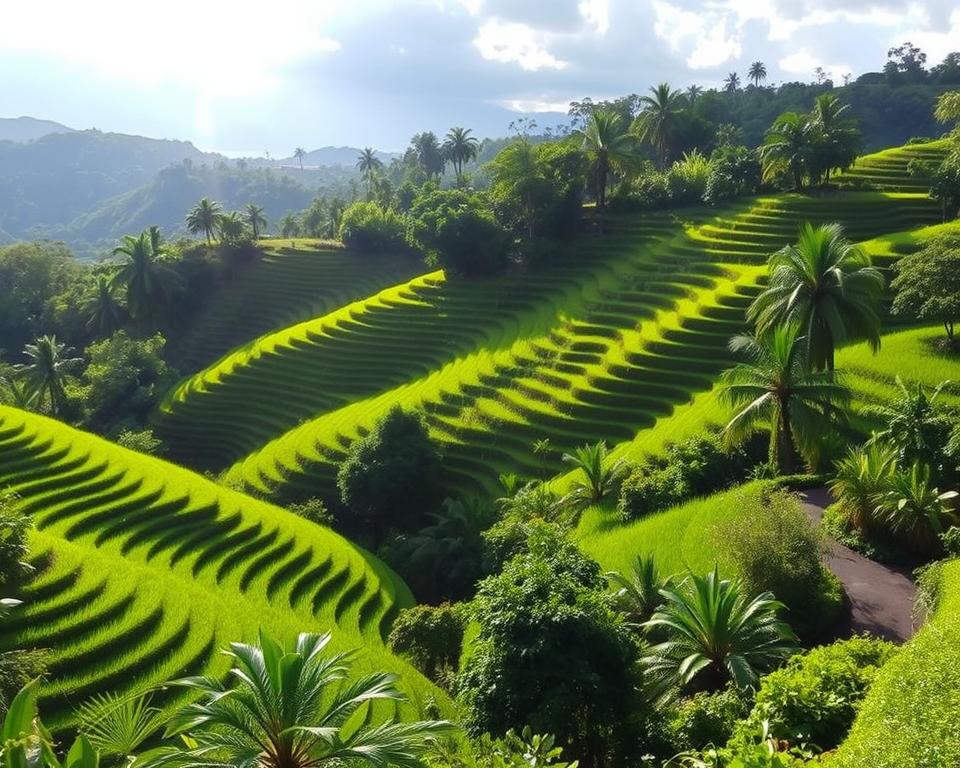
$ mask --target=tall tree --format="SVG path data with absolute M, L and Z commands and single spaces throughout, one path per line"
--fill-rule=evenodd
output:
M 49 403 L 51 416 L 57 417 L 66 398 L 65 381 L 70 369 L 83 361 L 79 358 L 68 358 L 70 350 L 53 335 L 45 335 L 25 347 L 24 354 L 28 361 L 18 368 L 18 372 L 24 378 L 35 395 L 37 402 L 41 404 L 45 401 Z
M 606 192 L 611 170 L 628 168 L 636 159 L 634 138 L 625 128 L 623 118 L 617 112 L 599 109 L 593 111 L 588 118 L 584 127 L 575 133 L 580 137 L 582 149 L 592 165 L 596 184 L 597 206 L 602 228 L 606 199 Z
M 370 196 L 374 179 L 377 174 L 383 167 L 382 161 L 377 157 L 374 149 L 366 146 L 360 153 L 356 162 L 356 167 L 361 173 L 367 186 L 368 196 Z
M 739 90 L 740 86 L 740 76 L 735 72 L 730 72 L 724 80 L 724 89 L 729 92 L 735 92 Z
M 445 165 L 445 160 L 441 145 L 436 135 L 432 132 L 424 132 L 416 135 L 411 139 L 411 144 L 419 164 L 428 177 L 438 179 L 443 173 Z
M 764 176 L 767 180 L 776 178 L 781 174 L 788 174 L 792 180 L 794 189 L 798 191 L 802 190 L 805 179 L 810 172 L 815 134 L 815 128 L 807 116 L 792 112 L 788 112 L 780 115 L 765 135 L 764 142 L 759 149 L 759 155 L 763 165 Z
M 698 100 L 703 93 L 703 88 L 695 84 L 688 86 L 685 92 L 685 95 L 689 105 L 691 106 L 695 105 Z
M 814 140 L 815 144 L 812 158 L 815 174 L 823 176 L 827 181 L 832 170 L 842 171 L 852 165 L 859 151 L 860 134 L 849 112 L 849 105 L 842 104 L 834 93 L 824 93 L 816 98 L 810 117 L 810 121 L 816 133 Z
M 767 71 L 763 62 L 759 61 L 755 61 L 751 65 L 748 72 L 748 76 L 753 82 L 755 87 L 759 87 L 760 83 L 767 78 Z
M 209 245 L 217 228 L 218 219 L 222 213 L 222 209 L 219 203 L 203 197 L 189 213 L 186 219 L 187 229 L 194 234 L 204 233 Z
M 873 265 L 869 254 L 849 241 L 838 224 L 815 226 L 805 222 L 796 244 L 786 246 L 771 256 L 769 262 L 770 281 L 748 309 L 748 318 L 756 323 L 758 332 L 765 333 L 779 325 L 793 324 L 802 330 L 806 345 L 806 358 L 816 370 L 834 370 L 835 347 L 849 340 L 865 340 L 875 352 L 879 349 L 881 323 L 877 308 L 885 284 L 882 275 Z
M 229 245 L 235 245 L 246 237 L 248 233 L 247 223 L 238 211 L 230 211 L 219 216 L 217 220 L 217 228 L 222 242 Z
M 643 96 L 640 100 L 641 112 L 635 124 L 641 139 L 650 143 L 656 148 L 660 168 L 665 166 L 668 149 L 675 135 L 678 126 L 679 116 L 683 106 L 683 97 L 680 91 L 675 91 L 666 83 L 660 83 L 657 87 L 650 87 L 650 95 Z
M 251 203 L 246 206 L 245 213 L 245 217 L 246 225 L 250 230 L 254 240 L 259 240 L 262 230 L 266 228 L 268 222 L 264 214 L 264 208 Z
M 115 284 L 106 274 L 98 274 L 95 279 L 94 293 L 86 307 L 89 317 L 87 324 L 88 329 L 100 336 L 108 336 L 122 325 L 123 319 L 123 308 L 117 300 L 115 294 Z
M 112 253 L 126 258 L 113 278 L 112 283 L 113 287 L 122 286 L 125 290 L 128 310 L 135 321 L 143 324 L 156 317 L 160 307 L 168 300 L 175 275 L 160 259 L 163 249 L 158 228 L 152 227 L 137 236 L 125 235 L 121 243 Z
M 307 153 L 306 150 L 301 147 L 297 147 L 294 152 L 294 156 L 299 162 L 300 168 L 303 172 L 303 159 Z
M 779 325 L 763 336 L 740 335 L 731 341 L 731 349 L 746 356 L 747 360 L 724 372 L 722 380 L 721 396 L 737 410 L 725 429 L 725 438 L 732 443 L 739 442 L 754 431 L 760 422 L 770 425 L 769 458 L 781 474 L 792 474 L 795 470 L 797 449 L 808 458 L 817 456 L 818 440 L 835 428 L 844 415 L 843 409 L 849 401 L 849 390 L 837 380 L 833 371 L 812 371 L 807 360 L 804 340 L 798 336 L 796 326 Z
M 466 163 L 476 158 L 479 152 L 479 140 L 470 135 L 472 130 L 454 126 L 448 133 L 443 144 L 443 150 L 454 167 L 458 186 L 463 186 L 463 168 Z

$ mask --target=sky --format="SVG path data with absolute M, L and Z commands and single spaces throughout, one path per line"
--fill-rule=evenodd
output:
M 818 66 L 839 81 L 843 74 L 880 70 L 890 47 L 909 39 L 929 53 L 928 67 L 960 47 L 960 5 L 954 0 L 710 0 L 390 0 L 83 0 L 4 0 L 0 28 L 0 117 L 31 116 L 55 120 L 71 126 L 193 141 L 199 148 L 233 155 L 289 156 L 297 145 L 309 149 L 330 145 L 371 146 L 384 150 L 402 150 L 414 133 L 430 129 L 442 135 L 452 125 L 471 127 L 478 136 L 505 136 L 510 122 L 522 115 L 540 115 L 540 125 L 556 124 L 572 99 L 607 98 L 646 91 L 653 84 L 718 86 L 730 70 L 744 78 L 751 61 L 764 61 L 770 83 L 813 80 Z

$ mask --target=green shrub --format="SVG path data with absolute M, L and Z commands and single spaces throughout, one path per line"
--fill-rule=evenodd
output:
M 734 505 L 735 513 L 716 525 L 715 535 L 720 543 L 718 550 L 723 551 L 745 582 L 750 593 L 770 591 L 789 608 L 788 618 L 802 638 L 815 638 L 831 626 L 838 614 L 842 601 L 842 594 L 835 576 L 822 563 L 823 543 L 821 535 L 803 510 L 798 497 L 785 491 L 774 489 L 762 494 L 741 493 Z
M 410 531 L 422 524 L 428 511 L 438 503 L 439 454 L 428 434 L 425 423 L 419 414 L 406 412 L 397 404 L 378 422 L 367 436 L 354 441 L 338 471 L 337 481 L 341 499 L 351 515 L 343 521 L 350 527 L 358 523 L 368 527 L 377 541 L 386 530 Z
M 744 195 L 754 194 L 760 182 L 760 165 L 753 153 L 743 146 L 721 146 L 712 154 L 704 195 L 704 201 L 712 205 Z
M 149 455 L 162 455 L 165 448 L 163 441 L 156 437 L 151 429 L 139 430 L 135 430 L 125 429 L 119 433 L 116 439 L 117 444 L 125 448 Z
M 354 249 L 361 253 L 406 252 L 408 248 L 406 240 L 406 222 L 404 217 L 391 209 L 384 209 L 377 202 L 354 202 L 343 211 L 339 231 L 340 238 L 347 247 Z
M 643 467 L 634 470 L 622 484 L 618 505 L 618 510 L 622 519 L 631 520 L 653 512 L 665 509 L 678 503 L 689 495 L 689 489 L 685 481 L 683 469 L 677 465 L 663 469 Z
M 744 692 L 731 686 L 722 691 L 714 693 L 701 692 L 681 702 L 670 717 L 668 724 L 668 739 L 675 752 L 704 749 L 710 746 L 720 746 L 727 743 L 739 721 L 746 717 L 750 708 L 750 703 Z
M 310 498 L 303 501 L 289 505 L 288 510 L 297 515 L 316 524 L 326 526 L 332 526 L 334 522 L 334 516 L 331 514 L 323 500 L 318 498 Z
M 785 667 L 761 678 L 754 705 L 745 726 L 753 731 L 767 721 L 771 736 L 796 744 L 815 745 L 821 749 L 832 749 L 842 741 L 853 722 L 857 710 L 880 669 L 899 650 L 892 643 L 866 637 L 855 637 L 794 656 Z
M 17 509 L 17 496 L 10 491 L 0 490 L 0 588 L 15 587 L 33 570 L 28 561 L 27 535 L 32 525 L 31 519 Z
M 393 651 L 408 658 L 422 673 L 435 682 L 450 683 L 456 670 L 464 635 L 464 622 L 458 609 L 448 603 L 435 607 L 422 605 L 401 611 L 389 635 L 388 644 Z

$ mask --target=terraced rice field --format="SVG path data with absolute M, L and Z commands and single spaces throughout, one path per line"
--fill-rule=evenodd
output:
M 929 179 L 921 177 L 912 177 L 908 172 L 908 164 L 915 159 L 936 163 L 941 162 L 950 149 L 952 143 L 948 140 L 944 139 L 936 141 L 893 148 L 865 156 L 859 159 L 852 168 L 840 175 L 836 180 L 841 187 L 865 187 L 884 190 L 903 192 L 926 193 L 929 189 Z
M 60 730 L 70 725 L 77 706 L 91 695 L 108 690 L 139 691 L 187 674 L 223 674 L 226 660 L 218 653 L 230 640 L 253 640 L 261 625 L 286 639 L 301 631 L 333 631 L 337 648 L 361 648 L 360 668 L 399 671 L 412 703 L 401 705 L 401 715 L 422 711 L 432 700 L 448 707 L 445 696 L 415 671 L 386 650 L 382 640 L 398 610 L 414 602 L 406 586 L 381 562 L 336 534 L 272 506 L 228 490 L 176 466 L 126 450 L 43 417 L 0 406 L 0 487 L 11 486 L 38 527 L 30 542 L 40 571 L 21 596 L 25 603 L 4 623 L 0 650 L 15 647 L 51 649 L 49 680 L 42 689 L 44 719 Z M 155 701 L 172 706 L 171 692 L 161 691 Z
M 264 257 L 254 264 L 241 268 L 232 282 L 216 293 L 211 304 L 191 325 L 192 330 L 176 341 L 177 364 L 185 371 L 194 371 L 208 365 L 229 351 L 263 334 L 328 312 L 381 289 L 419 274 L 422 268 L 418 261 L 407 257 L 362 257 L 326 241 L 278 238 L 261 240 Z

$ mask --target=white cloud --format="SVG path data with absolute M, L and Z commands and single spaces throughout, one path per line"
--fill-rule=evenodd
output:
M 578 5 L 578 10 L 580 14 L 594 29 L 599 34 L 604 35 L 608 31 L 610 22 L 610 5 L 609 0 L 582 0 Z
M 567 113 L 570 102 L 532 99 L 511 99 L 494 102 L 497 104 L 513 112 L 528 114 L 531 113 Z
M 740 56 L 742 48 L 739 35 L 736 30 L 728 34 L 728 20 L 725 14 L 712 11 L 693 12 L 662 0 L 654 0 L 653 5 L 656 17 L 653 30 L 657 36 L 666 41 L 675 53 L 686 54 L 686 64 L 694 70 L 717 66 Z
M 842 80 L 843 76 L 852 73 L 852 69 L 849 65 L 840 63 L 825 63 L 806 48 L 802 48 L 782 58 L 778 62 L 779 67 L 785 72 L 793 74 L 803 75 L 805 80 L 812 79 L 818 66 L 822 68 L 826 77 L 838 82 Z
M 699 39 L 694 49 L 687 59 L 687 65 L 693 69 L 701 69 L 717 66 L 732 59 L 738 58 L 741 54 L 741 46 L 739 36 L 735 34 L 728 35 L 726 21 L 722 20 L 713 24 Z
M 544 69 L 562 69 L 567 66 L 567 62 L 559 60 L 546 49 L 547 36 L 528 25 L 516 22 L 504 22 L 494 19 L 483 24 L 479 29 L 473 43 L 484 59 L 506 63 L 518 63 L 522 69 L 533 71 Z
M 960 49 L 960 9 L 954 9 L 951 14 L 949 20 L 949 28 L 941 30 L 933 30 L 916 27 L 905 29 L 891 36 L 888 42 L 891 47 L 900 44 L 905 40 L 909 40 L 923 49 L 928 55 L 928 66 L 940 62 L 949 53 Z

